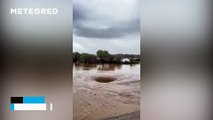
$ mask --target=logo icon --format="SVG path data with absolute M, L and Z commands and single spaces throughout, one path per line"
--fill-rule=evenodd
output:
M 45 101 L 45 97 L 43 96 L 25 96 L 21 97 L 11 97 L 10 100 L 10 110 L 13 111 L 46 111 L 47 106 Z M 50 105 L 50 110 L 52 110 L 52 102 Z

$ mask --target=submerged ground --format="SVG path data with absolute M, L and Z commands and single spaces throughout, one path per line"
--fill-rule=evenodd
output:
M 104 119 L 113 120 L 127 120 L 131 118 L 135 120 L 139 120 L 140 100 L 140 64 L 134 65 L 121 65 L 107 64 L 103 65 L 91 64 L 89 65 L 75 65 L 73 74 L 74 78 L 73 81 L 74 101 L 73 106 L 74 104 L 74 120 L 100 120 Z

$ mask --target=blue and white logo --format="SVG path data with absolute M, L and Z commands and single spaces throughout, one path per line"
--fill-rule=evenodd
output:
M 45 102 L 45 97 L 43 96 L 24 96 L 22 97 L 11 97 L 10 100 L 10 110 L 13 111 L 46 111 L 47 109 L 46 100 Z M 50 104 L 50 110 L 52 110 L 52 104 Z

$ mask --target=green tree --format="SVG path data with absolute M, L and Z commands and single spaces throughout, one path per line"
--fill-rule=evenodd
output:
M 98 50 L 96 53 L 98 58 L 101 63 L 107 63 L 111 61 L 112 59 L 112 55 L 106 50 Z
M 121 64 L 122 62 L 121 57 L 114 57 L 112 62 L 114 63 Z
M 78 62 L 80 59 L 80 53 L 76 52 L 74 52 L 73 55 L 73 62 Z
M 80 61 L 84 63 L 96 63 L 96 56 L 92 54 L 84 53 L 83 52 L 80 56 Z

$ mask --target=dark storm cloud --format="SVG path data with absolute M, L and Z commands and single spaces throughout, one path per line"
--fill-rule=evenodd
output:
M 100 49 L 108 50 L 112 54 L 122 53 L 125 54 L 140 54 L 140 24 L 139 3 L 138 5 L 139 0 L 82 0 L 73 0 L 73 50 L 82 53 L 87 52 L 85 53 L 90 53 L 94 54 Z
M 83 2 L 74 1 L 73 11 L 74 29 L 74 34 L 81 37 L 92 38 L 110 39 L 113 38 L 120 38 L 126 36 L 126 35 L 139 34 L 140 30 L 140 20 L 139 15 L 136 17 L 131 18 L 131 17 L 128 18 L 123 20 L 119 19 L 114 19 L 118 16 L 112 16 L 103 14 L 101 15 L 99 14 L 98 16 L 96 13 L 97 11 L 96 6 L 88 8 L 87 9 L 87 5 Z M 109 11 L 114 12 L 113 10 L 107 10 Z M 107 26 L 106 24 L 107 22 Z
M 88 12 L 84 9 L 87 9 L 82 7 L 84 6 L 82 6 L 76 2 L 74 2 L 75 5 L 73 7 L 73 19 L 74 23 L 76 23 L 80 22 L 80 21 L 85 19 L 85 21 L 88 17 L 89 16 L 85 13 Z
M 139 33 L 140 27 L 140 20 L 138 19 L 133 19 L 133 20 L 125 22 L 119 21 L 113 25 L 106 28 L 90 27 L 85 26 L 80 22 L 76 21 L 76 23 L 74 23 L 74 34 L 76 34 L 78 36 L 92 38 L 103 38 L 107 39 L 114 38 L 119 38 L 125 36 L 129 34 L 135 34 Z M 75 18 L 78 20 L 79 20 L 79 18 Z

